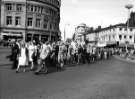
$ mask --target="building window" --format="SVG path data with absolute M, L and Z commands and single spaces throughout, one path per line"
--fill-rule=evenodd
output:
M 40 27 L 40 23 L 41 19 L 36 19 L 36 25 L 34 26 L 39 27 Z
M 46 29 L 47 29 L 47 23 L 44 23 L 43 28 Z
M 43 29 L 44 27 L 46 30 L 48 22 L 48 21 L 49 20 L 45 18 L 44 21 Z
M 7 25 L 12 25 L 12 16 L 7 16 L 6 19 L 7 19 L 6 22 Z
M 32 26 L 32 22 L 33 18 L 28 18 L 27 24 L 28 26 Z
M 11 3 L 7 3 L 9 4 L 6 4 L 6 10 L 10 11 L 14 8 L 13 7 Z
M 37 6 L 35 6 L 35 12 L 37 12 Z
M 125 28 L 125 31 L 127 31 L 127 28 Z
M 38 7 L 38 11 L 40 14 L 41 10 L 41 7 Z
M 22 11 L 22 5 L 21 4 L 17 4 L 16 7 L 16 11 Z
M 33 12 L 33 5 L 30 6 L 30 11 Z
M 120 32 L 122 29 L 123 28 L 119 28 Z
M 132 39 L 132 36 L 129 36 L 130 39 Z
M 131 27 L 130 29 L 131 33 L 133 29 Z
M 52 29 L 52 24 L 50 24 L 50 29 Z
M 43 7 L 41 7 L 41 13 L 43 13 Z
M 113 39 L 115 39 L 115 35 L 113 35 Z
M 122 35 L 119 35 L 119 39 L 121 40 L 122 39 Z
M 127 36 L 125 34 L 124 36 L 125 40 Z
M 21 25 L 21 17 L 15 17 L 15 25 Z
M 109 41 L 111 41 L 111 36 L 109 34 Z
M 30 11 L 30 5 L 27 5 L 27 11 Z

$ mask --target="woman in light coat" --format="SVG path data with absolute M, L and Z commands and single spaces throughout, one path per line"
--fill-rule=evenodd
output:
M 18 73 L 21 66 L 22 67 L 24 68 L 23 72 L 24 71 L 25 72 L 25 68 L 28 64 L 28 51 L 26 47 L 24 42 L 21 42 L 19 54 L 18 59 L 18 65 L 16 71 L 16 73 Z

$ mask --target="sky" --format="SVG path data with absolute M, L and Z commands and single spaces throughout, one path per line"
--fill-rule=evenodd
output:
M 125 23 L 127 19 L 128 15 L 128 11 L 125 7 L 126 4 L 133 4 L 134 6 L 131 10 L 131 11 L 135 11 L 135 0 L 61 0 L 61 15 L 60 28 L 62 35 L 62 39 L 64 34 L 64 28 L 66 32 L 66 38 L 68 38 L 72 37 L 73 34 L 76 26 L 82 23 L 85 23 L 87 26 L 96 28 L 97 26 L 101 25 L 103 27 L 120 23 Z

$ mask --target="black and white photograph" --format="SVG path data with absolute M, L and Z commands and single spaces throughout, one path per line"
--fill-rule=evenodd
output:
M 0 0 L 0 99 L 135 99 L 135 0 Z

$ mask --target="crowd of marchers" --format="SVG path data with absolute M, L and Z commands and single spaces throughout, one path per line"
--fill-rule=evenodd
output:
M 37 74 L 41 72 L 47 73 L 48 71 L 48 67 L 51 66 L 55 67 L 58 71 L 60 70 L 64 70 L 66 66 L 74 64 L 74 65 L 85 64 L 89 64 L 98 61 L 102 60 L 106 60 L 110 58 L 113 54 L 117 54 L 119 50 L 116 48 L 98 47 L 83 43 L 83 44 L 75 42 L 76 41 L 66 42 L 61 41 L 53 42 L 43 42 L 45 41 L 39 42 L 32 41 L 28 42 L 20 41 L 15 41 L 12 46 L 11 54 L 10 58 L 13 62 L 13 64 L 12 68 L 16 70 L 16 74 L 17 73 L 22 71 L 25 72 L 27 67 L 29 67 L 29 69 L 33 71 Z

